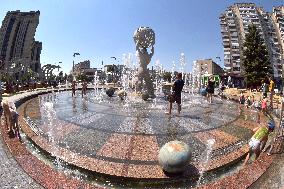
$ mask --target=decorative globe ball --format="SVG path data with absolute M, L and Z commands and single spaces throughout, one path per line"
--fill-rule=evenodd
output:
M 134 42 L 137 44 L 138 43 L 141 48 L 147 48 L 154 45 L 155 43 L 155 34 L 153 30 L 151 28 L 147 27 L 140 27 L 136 30 L 135 30 L 133 38 L 134 38 Z
M 207 92 L 205 88 L 201 88 L 200 90 L 200 94 L 203 96 L 206 96 L 207 94 Z
M 123 100 L 126 95 L 127 97 L 127 93 L 123 90 L 121 90 L 117 92 L 117 96 L 118 96 Z
M 110 97 L 112 97 L 114 95 L 115 89 L 111 87 L 112 88 L 110 88 L 106 90 L 106 94 Z
M 179 141 L 171 141 L 162 146 L 162 147 L 159 152 L 158 159 L 160 165 L 163 169 L 165 171 L 171 173 L 179 173 L 184 171 L 188 164 L 191 159 L 191 154 L 192 154 L 188 145 L 183 142 Z
M 142 98 L 144 101 L 148 100 L 149 96 L 150 97 L 148 93 L 144 93 L 142 94 Z

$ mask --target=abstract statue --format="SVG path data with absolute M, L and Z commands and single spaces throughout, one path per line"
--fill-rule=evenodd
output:
M 139 27 L 134 33 L 134 41 L 136 45 L 136 50 L 138 57 L 139 63 L 138 74 L 138 78 L 136 86 L 137 88 L 137 92 L 142 92 L 143 88 L 145 87 L 149 95 L 149 96 L 153 98 L 155 96 L 154 93 L 153 83 L 150 76 L 147 66 L 149 64 L 154 53 L 155 36 L 154 32 L 151 28 L 147 27 Z M 151 52 L 149 53 L 148 54 L 147 48 L 151 48 Z M 145 83 L 145 86 L 143 84 L 143 79 Z

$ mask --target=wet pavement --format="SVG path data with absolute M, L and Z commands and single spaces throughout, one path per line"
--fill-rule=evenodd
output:
M 108 149 L 107 145 L 112 146 L 120 141 L 123 141 L 128 144 L 130 140 L 135 144 L 142 144 L 146 142 L 142 139 L 145 137 L 139 137 L 139 134 L 146 135 L 149 140 L 154 142 L 148 147 L 157 148 L 161 144 L 169 140 L 169 139 L 163 137 L 162 135 L 158 137 L 158 141 L 152 139 L 154 135 L 159 133 L 157 129 L 137 130 L 133 132 L 132 130 L 127 130 L 127 127 L 124 128 L 116 127 L 105 133 L 109 133 L 109 137 L 101 137 L 104 142 L 105 138 L 109 138 L 108 142 L 103 145 L 99 145 L 101 149 L 96 149 L 98 155 L 108 157 L 113 156 L 112 159 L 116 158 L 123 159 L 122 157 L 129 155 L 129 151 L 118 151 L 115 153 L 104 150 L 104 147 Z M 1 136 L 0 139 L 0 161 L 1 165 L 0 170 L 0 188 L 40 188 L 42 187 L 26 174 L 6 148 Z M 216 154 L 218 154 L 217 149 L 228 145 L 227 141 L 235 143 L 239 141 L 235 139 L 240 137 L 240 133 L 247 133 L 253 126 L 252 124 L 244 125 L 232 124 L 230 127 L 218 130 L 217 132 L 211 131 L 207 134 L 203 134 L 202 127 L 197 130 L 193 130 L 193 134 L 197 131 L 202 131 L 196 135 L 201 144 L 206 141 L 207 135 L 211 137 L 213 136 L 219 138 L 225 136 L 222 143 L 216 144 Z M 281 168 L 281 163 L 283 166 L 283 153 L 273 161 L 272 165 L 250 188 L 279 188 L 283 187 L 283 175 L 279 174 L 284 172 L 284 168 Z M 87 140 L 99 135 L 92 135 L 93 132 L 101 132 L 88 127 L 90 123 L 76 122 L 79 120 L 65 119 L 67 121 L 74 126 L 68 125 L 69 130 L 65 130 L 64 136 L 74 137 L 80 141 Z M 139 157 L 142 161 L 147 161 L 151 164 L 153 163 L 154 157 L 148 156 L 142 156 L 148 153 L 140 154 L 135 148 L 131 148 L 131 153 L 135 156 L 132 156 L 133 162 L 136 161 L 135 157 Z M 87 133 L 88 137 L 79 137 L 82 135 L 70 135 L 70 132 L 78 131 L 83 134 Z M 64 147 L 73 148 L 74 151 L 78 150 L 82 150 L 81 146 L 72 146 L 73 145 Z M 181 139 L 191 141 L 193 137 L 186 138 L 187 135 L 181 135 Z M 178 134 L 186 132 L 183 130 L 177 130 L 175 131 L 170 131 Z M 241 130 L 235 134 L 231 131 L 237 129 Z M 210 114 L 212 119 L 216 118 L 216 115 Z M 136 149 L 142 149 L 144 148 L 138 145 Z M 92 154 L 87 154 L 82 151 L 82 154 L 92 156 Z M 192 133 L 192 130 L 187 130 L 188 134 Z M 129 138 L 127 134 L 135 134 Z M 245 140 L 250 136 L 245 136 L 244 139 Z M 41 173 L 39 168 L 38 177 Z M 129 125 L 127 120 L 125 126 Z M 82 103 L 82 109 L 84 109 L 84 105 Z M 212 127 L 218 128 L 214 124 Z M 227 119 L 218 119 L 222 121 Z M 73 124 L 77 124 L 80 126 L 75 126 Z M 31 111 L 28 115 L 32 115 Z M 94 120 L 98 119 L 95 116 Z M 92 132 L 86 132 L 91 130 Z M 62 136 L 58 136 L 60 139 Z M 89 146 L 95 146 L 94 144 Z M 153 150 L 157 152 L 157 149 Z M 93 116 L 93 114 L 88 115 Z M 138 133 L 134 133 L 138 131 Z M 87 145 L 88 141 L 86 141 Z M 78 143 L 74 144 L 78 145 Z
M 1 136 L 0 139 L 0 188 L 3 189 L 17 189 L 15 188 L 24 189 L 38 189 L 43 188 L 33 180 L 29 175 L 25 173 L 18 163 L 11 154 L 8 150 L 6 146 L 3 142 L 3 140 Z M 1 124 L 0 126 L 3 127 Z
M 254 184 L 249 187 L 249 189 L 283 189 L 284 187 L 284 143 L 283 145 L 284 141 L 282 137 L 282 145 L 280 151 L 277 153 L 279 153 L 270 166 L 266 171 Z

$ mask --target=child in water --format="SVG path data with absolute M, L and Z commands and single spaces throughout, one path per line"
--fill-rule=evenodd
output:
M 259 157 L 260 153 L 263 149 L 265 146 L 268 139 L 269 134 L 274 131 L 275 125 L 274 121 L 272 120 L 270 120 L 265 128 L 265 126 L 260 126 L 252 130 L 255 132 L 249 142 L 249 152 L 244 162 L 244 165 L 246 165 L 248 161 L 254 153 L 255 155 L 255 159 L 257 159 Z
M 267 111 L 267 98 L 265 98 L 262 100 L 261 107 L 262 112 L 266 113 Z
M 245 102 L 245 97 L 243 93 L 241 92 L 239 99 L 239 103 L 242 104 L 246 103 Z
M 245 107 L 248 108 L 252 105 L 251 104 L 250 96 L 248 96 L 245 101 Z

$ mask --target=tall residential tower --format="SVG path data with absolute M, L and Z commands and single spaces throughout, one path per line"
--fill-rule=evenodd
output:
M 39 18 L 40 12 L 38 11 L 25 12 L 15 11 L 9 11 L 6 15 L 2 23 L 0 30 L 0 60 L 5 64 L 4 70 L 8 72 L 15 73 L 16 75 L 24 72 L 28 70 L 28 68 L 40 74 L 41 73 L 40 56 L 41 51 L 42 47 L 42 43 L 34 40 L 34 38 L 37 27 L 39 23 Z
M 282 65 L 284 65 L 284 6 L 279 6 L 281 7 L 275 7 L 274 6 L 273 11 L 271 16 L 274 24 L 275 30 L 275 32 L 277 36 L 278 41 L 280 45 L 280 50 L 278 51 L 280 54 L 282 58 Z
M 280 38 L 276 37 L 279 29 L 275 27 L 275 22 L 273 18 L 271 13 L 265 12 L 263 8 L 257 7 L 252 3 L 238 3 L 229 7 L 225 12 L 221 14 L 220 18 L 221 29 L 224 51 L 224 64 L 225 68 L 230 74 L 232 76 L 241 77 L 244 70 L 242 66 L 243 50 L 243 45 L 245 40 L 245 36 L 248 32 L 248 26 L 253 23 L 257 28 L 266 45 L 268 51 L 271 64 L 274 73 L 274 77 L 277 78 L 281 77 L 282 71 L 282 66 L 281 62 L 283 58 L 281 55 L 283 47 L 279 42 Z

